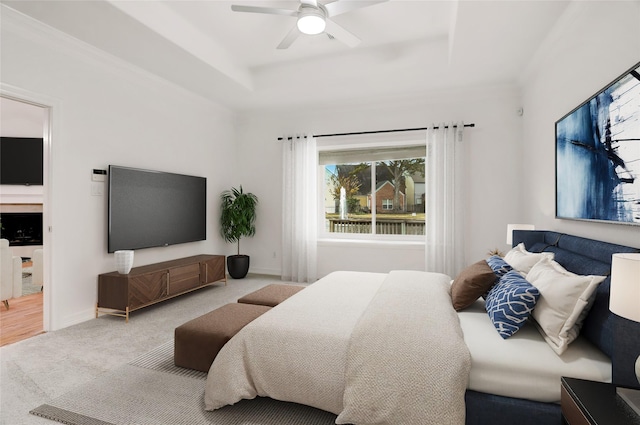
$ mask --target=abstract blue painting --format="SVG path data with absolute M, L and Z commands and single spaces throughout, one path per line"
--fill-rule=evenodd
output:
M 584 103 L 556 122 L 556 218 L 591 220 L 640 225 L 640 67 L 639 63 Z

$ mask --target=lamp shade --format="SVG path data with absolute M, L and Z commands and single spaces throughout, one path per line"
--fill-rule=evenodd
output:
M 297 26 L 300 31 L 304 34 L 313 35 L 322 33 L 325 29 L 326 25 L 325 19 L 321 12 L 312 9 L 310 10 L 305 10 L 301 11 L 297 22 Z
M 507 227 L 507 237 L 506 242 L 508 245 L 512 245 L 512 235 L 514 230 L 535 230 L 535 226 L 532 224 L 508 224 Z
M 610 292 L 610 310 L 617 315 L 633 321 L 640 322 L 640 253 L 617 253 L 612 255 L 611 283 Z

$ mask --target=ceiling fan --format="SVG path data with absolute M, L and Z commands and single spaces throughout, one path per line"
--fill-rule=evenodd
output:
M 388 1 L 386 0 L 337 0 L 323 5 L 316 0 L 300 0 L 300 6 L 296 10 L 265 7 L 237 5 L 232 5 L 231 9 L 236 12 L 244 12 L 270 14 L 297 17 L 297 22 L 277 47 L 279 49 L 286 49 L 302 34 L 314 35 L 325 32 L 329 37 L 337 39 L 350 47 L 354 47 L 359 44 L 361 40 L 353 34 L 334 22 L 331 18 L 357 9 Z

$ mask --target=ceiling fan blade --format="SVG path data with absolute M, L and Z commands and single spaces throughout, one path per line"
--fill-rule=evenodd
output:
M 280 43 L 277 47 L 277 49 L 287 49 L 299 36 L 301 34 L 298 29 L 296 25 L 294 25 L 287 35 L 285 37 Z
M 232 11 L 239 12 L 259 13 L 289 16 L 297 16 L 298 12 L 297 10 L 279 9 L 275 8 L 261 7 L 251 6 L 235 5 L 231 5 Z
M 329 17 L 331 17 L 346 13 L 357 9 L 366 7 L 385 2 L 388 0 L 338 0 L 331 3 L 324 5 Z
M 342 27 L 337 24 L 333 21 L 327 18 L 325 32 L 350 47 L 354 47 L 358 45 L 361 40 L 356 36 Z
M 301 3 L 305 5 L 309 5 L 314 7 L 316 8 L 318 7 L 317 0 L 300 0 Z

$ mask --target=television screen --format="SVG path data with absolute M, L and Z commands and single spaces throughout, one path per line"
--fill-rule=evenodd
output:
M 7 185 L 43 185 L 43 138 L 0 137 L 0 184 Z
M 110 165 L 109 170 L 108 223 L 108 252 L 119 250 L 130 250 L 206 240 L 206 178 Z
M 23 213 L 3 212 L 0 215 L 0 237 L 9 241 L 10 246 L 21 246 L 34 245 L 38 246 L 43 244 L 43 224 L 41 212 L 27 212 Z
M 581 220 L 593 220 L 613 223 L 640 224 L 640 62 L 575 109 L 556 122 L 556 217 Z

